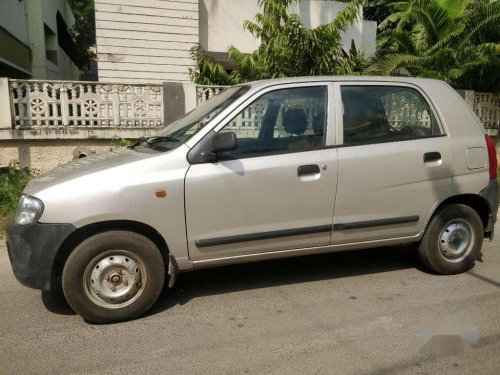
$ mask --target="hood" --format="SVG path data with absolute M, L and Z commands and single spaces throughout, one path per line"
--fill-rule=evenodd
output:
M 137 152 L 127 148 L 104 153 L 96 154 L 67 163 L 37 177 L 29 182 L 24 191 L 26 194 L 31 195 L 50 186 L 95 172 L 100 171 L 128 163 L 133 162 L 155 156 L 155 154 Z

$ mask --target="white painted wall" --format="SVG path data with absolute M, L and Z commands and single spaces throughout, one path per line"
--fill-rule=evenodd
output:
M 99 80 L 105 82 L 120 81 L 150 83 L 166 81 L 189 81 L 188 67 L 194 67 L 194 63 L 189 56 L 189 49 L 198 42 L 198 0 L 96 0 L 96 31 Z
M 246 20 L 252 20 L 255 15 L 260 12 L 260 8 L 258 7 L 257 0 L 200 0 L 199 4 L 200 10 L 200 18 L 199 22 L 200 34 L 200 44 L 205 50 L 213 52 L 225 52 L 230 45 L 233 45 L 243 52 L 248 53 L 252 52 L 257 49 L 260 44 L 259 40 L 254 38 L 248 31 L 244 30 L 243 25 Z
M 105 82 L 118 82 L 122 81 L 151 83 L 165 81 L 189 81 L 188 68 L 195 66 L 189 55 L 190 48 L 199 42 L 206 50 L 213 52 L 226 52 L 228 46 L 233 45 L 248 53 L 254 51 L 259 45 L 259 41 L 243 28 L 244 21 L 252 19 L 259 10 L 256 0 L 95 0 L 96 10 L 96 30 L 99 80 Z M 302 16 L 305 26 L 313 28 L 331 21 L 345 5 L 344 3 L 316 0 L 301 0 L 300 5 L 295 5 L 293 9 Z M 350 48 L 352 38 L 359 49 L 364 49 L 369 56 L 375 50 L 375 38 L 376 24 L 372 22 L 364 22 L 360 19 L 344 33 L 342 39 L 346 48 Z
M 257 4 L 257 0 L 200 0 L 200 44 L 207 50 L 213 52 L 226 52 L 228 46 L 233 45 L 246 53 L 250 53 L 258 47 L 259 43 L 248 31 L 244 30 L 243 25 L 245 20 L 252 20 L 260 10 Z M 339 2 L 316 0 L 301 0 L 298 4 L 294 4 L 290 7 L 291 11 L 300 15 L 306 28 L 315 28 L 323 24 L 330 23 L 347 4 Z M 350 49 L 352 39 L 355 43 L 357 48 L 365 50 L 367 56 L 371 55 L 375 50 L 376 22 L 364 21 L 361 18 L 343 33 L 342 40 L 346 49 Z

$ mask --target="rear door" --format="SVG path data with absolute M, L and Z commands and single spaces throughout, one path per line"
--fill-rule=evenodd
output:
M 324 83 L 273 86 L 243 104 L 232 117 L 216 128 L 216 132 L 236 132 L 239 146 L 236 150 L 219 155 L 219 161 L 214 163 L 193 164 L 187 172 L 185 185 L 186 219 L 189 253 L 191 260 L 202 260 L 328 245 L 330 240 L 333 208 L 337 181 L 337 149 L 327 147 L 334 144 L 333 115 L 328 109 L 333 85 Z
M 332 244 L 343 244 L 415 236 L 423 229 L 423 224 L 433 207 L 451 189 L 453 170 L 453 160 L 451 143 L 439 121 L 428 97 L 417 86 L 387 83 L 336 83 L 337 104 L 342 110 L 337 113 L 339 147 L 339 178 L 332 236 Z

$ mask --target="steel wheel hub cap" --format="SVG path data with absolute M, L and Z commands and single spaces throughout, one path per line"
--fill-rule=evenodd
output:
M 87 266 L 84 276 L 84 288 L 87 295 L 94 302 L 102 307 L 111 308 L 123 307 L 130 304 L 138 298 L 143 291 L 146 274 L 142 263 L 136 259 L 132 254 L 124 251 L 111 251 L 97 257 Z
M 464 220 L 458 219 L 450 222 L 443 229 L 440 236 L 440 253 L 447 261 L 456 263 L 461 261 L 466 258 L 472 249 L 474 239 L 472 230 L 468 223 Z

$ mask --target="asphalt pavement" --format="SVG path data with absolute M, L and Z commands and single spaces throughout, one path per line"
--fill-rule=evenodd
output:
M 145 317 L 133 321 L 109 325 L 91 325 L 73 313 L 59 293 L 47 293 L 22 287 L 13 276 L 5 247 L 0 244 L 0 374 L 74 373 L 83 374 L 134 374 L 138 373 L 209 374 L 500 374 L 500 229 L 497 224 L 497 236 L 494 242 L 485 242 L 482 259 L 471 272 L 454 276 L 431 275 L 421 266 L 413 249 L 409 247 L 396 247 L 304 257 L 203 270 L 180 275 L 174 288 L 165 290 L 159 301 Z

